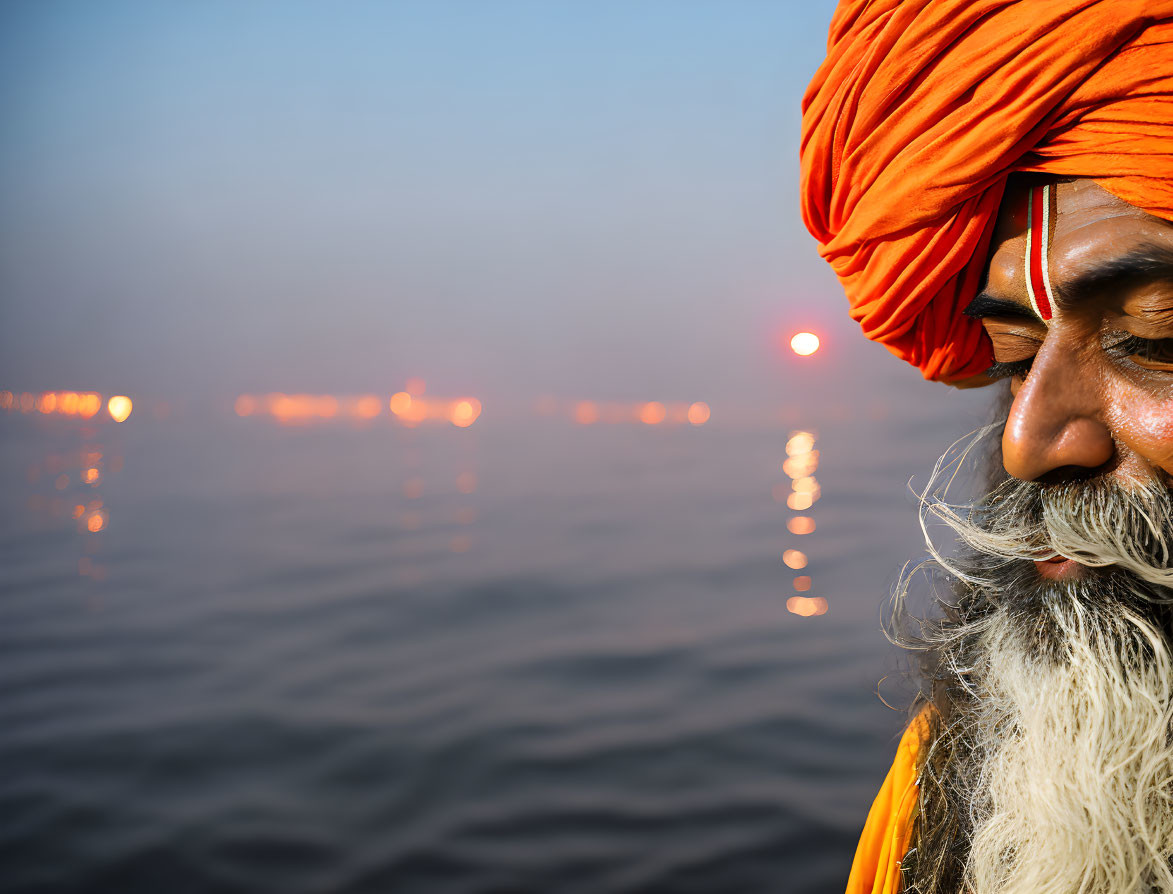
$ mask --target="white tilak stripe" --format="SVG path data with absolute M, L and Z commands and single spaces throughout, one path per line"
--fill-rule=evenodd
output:
M 1043 187 L 1042 199 L 1043 204 L 1042 243 L 1041 261 L 1042 271 L 1046 294 L 1051 314 L 1055 313 L 1055 301 L 1052 289 L 1049 272 L 1049 237 L 1051 194 L 1052 185 L 1049 184 Z
M 1034 189 L 1028 189 L 1028 200 L 1027 219 L 1028 223 L 1024 267 L 1026 289 L 1031 306 L 1036 316 L 1042 320 L 1042 314 L 1038 304 L 1033 285 L 1031 266 L 1031 258 L 1033 242 L 1033 201 Z

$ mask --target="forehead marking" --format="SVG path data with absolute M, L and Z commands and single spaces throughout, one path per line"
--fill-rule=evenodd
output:
M 1049 256 L 1052 224 L 1054 217 L 1052 206 L 1054 190 L 1052 185 L 1031 187 L 1028 194 L 1028 225 L 1025 259 L 1025 278 L 1028 295 L 1032 309 L 1042 321 L 1047 322 L 1052 318 L 1054 301 L 1049 272 Z

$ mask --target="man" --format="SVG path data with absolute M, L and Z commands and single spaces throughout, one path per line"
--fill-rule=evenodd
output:
M 966 386 L 1006 380 L 1004 420 L 962 449 L 958 463 L 989 445 L 1002 466 L 983 497 L 965 510 L 943 501 L 954 466 L 942 465 L 924 496 L 924 516 L 957 534 L 963 554 L 948 556 L 928 538 L 935 577 L 947 581 L 936 617 L 916 622 L 903 607 L 909 580 L 897 585 L 894 634 L 925 657 L 926 691 L 864 828 L 849 882 L 850 892 L 1173 892 L 1173 2 L 1156 0 L 844 0 L 832 21 L 827 56 L 803 101 L 803 218 L 838 274 L 864 332 L 935 379 Z

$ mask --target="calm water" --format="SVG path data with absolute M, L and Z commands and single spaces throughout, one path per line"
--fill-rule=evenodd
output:
M 981 403 L 930 391 L 899 411 L 836 406 L 723 425 L 718 407 L 705 427 L 577 426 L 552 418 L 494 419 L 490 408 L 472 429 L 327 426 L 292 429 L 211 412 L 97 425 L 9 413 L 0 416 L 0 858 L 4 891 L 203 892 L 821 892 L 841 889 L 865 811 L 888 765 L 902 717 L 877 700 L 877 681 L 902 666 L 879 632 L 880 606 L 901 563 L 921 551 L 907 479 L 925 474 L 942 447 L 979 423 Z M 786 527 L 797 513 L 775 499 L 789 434 L 814 432 L 821 498 L 808 513 L 818 528 L 800 537 Z M 805 618 L 786 610 L 796 575 L 807 574 L 827 613 Z M 780 559 L 791 548 L 806 552 L 810 565 L 796 573 Z M 78 480 L 85 467 L 101 469 L 94 485 Z

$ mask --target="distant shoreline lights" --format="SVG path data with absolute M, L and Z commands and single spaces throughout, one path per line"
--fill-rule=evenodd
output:
M 90 419 L 99 413 L 103 405 L 102 395 L 96 392 L 50 391 L 36 393 L 2 390 L 0 394 L 0 410 L 24 413 L 38 413 L 44 415 L 78 416 L 84 419 Z M 125 395 L 112 395 L 105 404 L 110 418 L 117 422 L 124 422 L 133 412 L 133 401 Z
M 274 393 L 256 395 L 240 394 L 232 406 L 238 417 L 269 416 L 281 424 L 302 425 L 340 418 L 363 422 L 373 420 L 383 415 L 385 405 L 391 417 L 409 428 L 424 422 L 448 422 L 459 428 L 469 428 L 480 416 L 483 408 L 480 400 L 470 397 L 451 399 L 424 398 L 401 390 L 387 400 L 375 394 L 340 396 L 325 394 L 296 394 Z

